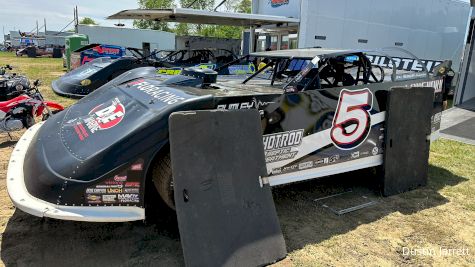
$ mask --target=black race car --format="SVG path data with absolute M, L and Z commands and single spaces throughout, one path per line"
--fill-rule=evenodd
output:
M 442 79 L 430 76 L 427 70 L 401 73 L 393 67 L 394 60 L 386 53 L 351 50 L 306 49 L 265 53 L 269 59 L 259 72 L 244 81 L 233 79 L 217 79 L 217 72 L 209 69 L 187 68 L 180 74 L 162 82 L 153 77 L 154 68 L 139 68 L 128 71 L 50 119 L 29 129 L 20 140 L 11 156 L 7 177 L 8 194 L 16 207 L 35 216 L 70 220 L 111 222 L 141 220 L 145 218 L 146 187 L 154 185 L 159 194 L 170 207 L 174 207 L 172 170 L 170 165 L 168 120 L 171 114 L 178 111 L 228 109 L 256 109 L 260 111 L 269 184 L 273 186 L 381 165 L 383 161 L 382 149 L 384 140 L 385 108 L 388 90 L 394 86 L 429 86 L 435 88 L 433 130 L 437 130 L 441 104 Z M 307 64 L 294 76 L 290 67 L 295 59 L 304 60 Z M 381 56 L 381 66 L 375 66 L 370 63 L 368 56 Z M 259 76 L 269 68 L 275 69 L 267 80 Z
M 98 58 L 83 65 L 52 82 L 52 88 L 55 93 L 59 95 L 74 98 L 81 98 L 115 78 L 126 71 L 140 67 L 151 66 L 159 68 L 158 72 L 163 74 L 163 69 L 175 68 L 180 69 L 183 67 L 194 66 L 198 65 L 207 68 L 214 68 L 237 58 L 231 51 L 222 49 L 179 50 L 175 51 L 161 50 L 153 53 L 145 57 L 140 50 L 132 48 L 126 48 L 131 55 L 116 59 L 112 59 L 107 57 Z
M 105 57 L 97 58 L 73 70 L 52 82 L 52 88 L 55 93 L 62 96 L 74 98 L 81 98 L 113 79 L 125 72 L 132 69 L 148 66 L 153 66 L 153 62 L 148 58 L 143 56 L 138 50 L 129 48 L 128 50 L 133 56 L 127 56 L 116 59 L 112 59 L 109 57 Z

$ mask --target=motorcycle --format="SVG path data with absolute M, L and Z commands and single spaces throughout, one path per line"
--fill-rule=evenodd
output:
M 29 128 L 35 124 L 35 118 L 40 116 L 43 121 L 55 114 L 65 109 L 63 106 L 57 103 L 45 101 L 38 88 L 39 84 L 39 80 L 36 80 L 33 84 L 33 88 L 26 90 L 20 90 L 21 95 L 7 101 L 0 102 L 0 133 L 8 133 L 11 139 L 10 132 L 21 130 L 24 128 Z
M 30 82 L 27 77 L 18 75 L 15 73 L 10 74 L 5 71 L 14 69 L 10 65 L 6 65 L 0 68 L 0 101 L 4 101 L 9 100 L 20 95 L 21 95 L 21 91 L 30 90 Z

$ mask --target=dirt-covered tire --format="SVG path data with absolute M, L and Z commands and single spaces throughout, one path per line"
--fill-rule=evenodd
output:
M 170 152 L 159 155 L 157 159 L 154 163 L 152 167 L 152 180 L 156 189 L 164 202 L 171 208 L 175 209 L 174 197 L 172 172 L 171 165 Z

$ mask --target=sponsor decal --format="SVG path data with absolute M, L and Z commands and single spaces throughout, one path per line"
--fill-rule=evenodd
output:
M 127 180 L 127 176 L 125 175 L 123 176 L 119 175 L 115 175 L 114 177 L 114 181 L 119 182 L 125 182 Z
M 181 68 L 169 68 L 171 69 L 165 68 L 160 68 L 162 69 L 158 69 L 157 72 L 158 74 L 171 75 L 179 75 L 181 72 Z
M 400 70 L 413 71 L 423 71 L 423 67 L 418 60 L 414 59 L 407 58 L 393 57 L 389 58 L 384 56 L 370 55 L 366 55 L 369 60 L 370 60 L 372 64 L 378 65 L 382 67 L 391 68 L 393 67 L 393 60 L 396 69 Z M 429 72 L 432 72 L 434 68 L 438 65 L 442 63 L 442 61 L 432 60 L 421 60 L 421 62 L 425 64 Z
M 123 183 L 124 182 L 109 180 L 104 181 L 104 184 L 107 185 L 122 185 Z
M 118 55 L 122 53 L 120 48 L 104 47 L 100 45 L 93 48 L 92 49 L 93 51 L 98 53 L 101 54 Z
M 102 195 L 102 200 L 103 202 L 107 202 L 111 203 L 112 202 L 116 202 L 116 195 Z
M 286 160 L 294 158 L 298 151 L 295 147 L 299 146 L 302 142 L 303 136 L 303 129 L 301 130 L 297 130 L 267 135 L 263 135 L 263 141 L 266 159 L 267 163 L 279 161 Z
M 355 148 L 362 144 L 365 141 L 369 134 L 371 129 L 371 115 L 369 111 L 372 109 L 373 97 L 371 91 L 367 88 L 359 90 L 352 90 L 342 89 L 340 92 L 339 102 L 334 117 L 330 134 L 331 140 L 336 147 L 342 150 L 350 150 Z
M 178 103 L 186 99 L 185 98 L 177 95 L 164 89 L 160 89 L 160 88 L 146 81 L 142 80 L 138 80 L 130 83 L 127 85 L 134 87 L 150 96 L 159 101 L 170 105 Z
M 141 163 L 136 163 L 131 166 L 131 170 L 134 171 L 142 171 L 143 169 L 143 163 L 139 162 Z
M 352 159 L 356 159 L 360 157 L 360 152 L 358 151 L 353 152 L 351 153 L 351 157 Z
M 274 174 L 278 174 L 282 173 L 282 168 L 273 168 L 271 173 Z
M 101 199 L 101 196 L 97 195 L 87 195 L 87 199 L 91 201 L 96 201 Z
M 378 154 L 379 150 L 379 148 L 378 147 L 374 147 L 372 150 L 372 155 L 374 155 L 374 156 Z
M 96 185 L 96 188 L 103 188 L 107 189 L 112 188 L 121 188 L 123 187 L 122 183 L 118 183 L 120 184 L 102 184 Z
M 108 194 L 112 194 L 110 193 L 115 194 L 124 192 L 122 190 L 122 188 L 108 188 L 107 191 Z
M 338 155 L 334 155 L 330 157 L 328 161 L 329 163 L 333 163 L 337 162 L 340 158 L 340 156 Z
M 219 104 L 217 107 L 218 110 L 228 110 L 247 109 L 259 109 L 275 102 L 267 102 L 261 101 L 254 97 L 250 102 L 233 103 L 227 104 Z
M 443 84 L 443 79 L 440 79 L 438 80 L 429 81 L 425 82 L 416 83 L 409 85 L 412 87 L 432 87 L 435 89 L 435 93 L 439 93 L 442 92 Z
M 86 194 L 92 194 L 90 193 L 97 194 L 102 194 L 106 193 L 106 189 L 98 188 L 87 188 L 86 190 Z
M 300 163 L 299 166 L 299 170 L 310 169 L 308 168 L 313 168 L 313 161 L 307 161 L 309 162 Z
M 138 203 L 139 201 L 139 195 L 137 194 L 118 194 L 117 197 L 120 203 Z
M 229 74 L 235 75 L 250 74 L 254 74 L 255 72 L 255 68 L 254 64 L 251 63 L 247 65 L 232 65 L 228 67 Z
M 298 165 L 290 165 L 292 166 L 287 166 L 283 168 L 283 172 L 287 172 L 296 170 L 298 167 Z
M 139 188 L 124 188 L 124 193 L 139 193 Z
M 274 8 L 275 8 L 279 7 L 283 5 L 287 5 L 289 4 L 289 0 L 269 0 L 270 5 Z
M 102 203 L 101 198 L 101 196 L 97 195 L 88 195 L 86 196 L 87 202 L 87 203 L 92 204 L 97 204 Z
M 125 187 L 140 187 L 140 182 L 126 182 L 125 185 Z
M 120 123 L 125 115 L 125 108 L 117 97 L 109 103 L 105 103 L 98 106 L 92 109 L 89 113 L 87 117 L 82 119 L 84 122 L 79 122 L 73 127 L 79 139 L 82 141 L 89 137 L 89 134 L 93 134 L 98 131 L 102 130 L 106 130 L 116 126 Z

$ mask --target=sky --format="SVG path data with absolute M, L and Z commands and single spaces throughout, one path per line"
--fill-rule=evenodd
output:
M 73 20 L 73 12 L 74 6 L 78 6 L 79 17 L 90 17 L 102 26 L 112 26 L 119 21 L 115 20 L 105 20 L 106 17 L 124 9 L 133 9 L 138 8 L 137 0 L 112 0 L 114 1 L 93 0 L 0 0 L 0 31 L 0 42 L 3 42 L 3 28 L 6 34 L 11 30 L 19 30 L 28 32 L 35 28 L 37 19 L 40 27 L 43 25 L 44 18 L 46 18 L 47 30 L 60 30 Z M 123 23 L 128 27 L 132 27 L 132 20 L 124 20 L 120 22 Z M 72 23 L 67 29 L 73 28 Z
M 88 17 L 92 18 L 101 25 L 106 26 L 111 26 L 119 21 L 115 20 L 105 20 L 106 17 L 124 9 L 133 9 L 138 8 L 137 0 L 110 0 L 106 1 L 102 0 L 7 0 L 0 0 L 0 30 L 4 30 L 6 34 L 11 30 L 19 30 L 28 32 L 36 28 L 36 20 L 42 27 L 44 18 L 46 18 L 47 26 L 47 30 L 60 30 L 73 20 L 73 10 L 74 6 L 78 6 L 79 17 Z M 123 23 L 128 27 L 132 27 L 132 20 L 124 20 L 120 22 Z M 0 35 L 0 42 L 3 42 L 3 31 Z M 461 1 L 469 2 L 469 0 L 463 0 Z M 67 29 L 73 28 L 70 25 Z

